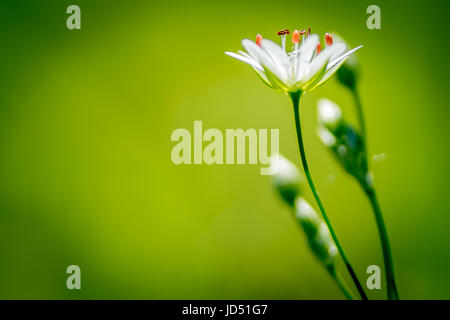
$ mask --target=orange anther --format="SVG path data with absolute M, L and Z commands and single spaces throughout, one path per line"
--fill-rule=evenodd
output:
M 257 45 L 261 47 L 261 43 L 263 39 L 263 37 L 259 34 L 257 34 L 256 39 L 256 41 L 255 41 Z
M 326 32 L 325 37 L 326 45 L 329 46 L 333 44 L 333 39 L 331 35 L 327 33 Z
M 300 41 L 300 32 L 298 30 L 294 30 L 292 34 L 292 41 L 294 44 L 298 44 Z

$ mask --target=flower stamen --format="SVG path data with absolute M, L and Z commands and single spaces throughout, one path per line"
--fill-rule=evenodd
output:
M 332 36 L 328 33 L 326 33 L 325 36 L 325 41 L 327 46 L 331 46 L 333 44 L 333 40 Z
M 322 49 L 320 41 L 317 45 L 316 50 L 317 56 L 321 51 Z
M 305 38 L 305 34 L 306 32 L 303 28 L 301 31 L 300 29 L 300 35 L 302 36 L 302 40 L 303 42 Z
M 286 35 L 290 34 L 290 31 L 288 29 L 284 29 L 284 30 L 279 31 L 278 30 L 277 35 L 281 36 L 282 47 L 285 52 L 286 50 Z
M 292 34 L 292 41 L 294 44 L 294 50 L 295 52 L 298 48 L 298 46 L 300 42 L 300 32 L 298 30 L 294 30 Z
M 256 39 L 255 41 L 257 45 L 261 47 L 261 43 L 263 39 L 263 37 L 259 34 L 256 35 Z
M 294 44 L 298 44 L 300 41 L 300 32 L 298 30 L 294 30 L 292 36 L 292 41 Z

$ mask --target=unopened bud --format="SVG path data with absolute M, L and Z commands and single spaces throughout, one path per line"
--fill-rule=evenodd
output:
M 316 257 L 326 265 L 332 265 L 337 254 L 337 249 L 329 230 L 325 223 L 322 221 L 314 210 L 304 198 L 298 197 L 295 202 L 296 217 L 299 221 L 306 235 L 310 247 Z
M 334 130 L 339 124 L 342 120 L 342 114 L 339 106 L 332 101 L 324 98 L 323 98 L 318 101 L 318 117 L 319 123 L 328 128 Z
M 318 130 L 318 135 L 321 141 L 328 147 L 332 147 L 336 145 L 337 141 L 334 135 L 326 128 L 322 126 L 320 126 Z
M 365 145 L 361 136 L 355 128 L 344 119 L 338 105 L 331 101 L 326 99 L 320 99 L 318 103 L 318 115 L 319 123 L 318 134 L 323 143 L 329 148 L 346 171 L 355 177 L 364 187 L 368 185 L 365 178 L 368 170 L 367 160 L 365 150 Z
M 299 171 L 295 165 L 280 154 L 278 154 L 271 157 L 271 172 L 273 173 L 272 178 L 275 189 L 279 192 L 281 196 L 289 205 L 293 206 L 296 198 L 300 195 L 302 187 L 303 181 Z

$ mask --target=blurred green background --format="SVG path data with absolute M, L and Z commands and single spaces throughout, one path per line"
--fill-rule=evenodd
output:
M 224 51 L 238 51 L 242 38 L 252 38 L 258 33 L 275 40 L 278 29 L 311 27 L 318 34 L 336 30 L 353 46 L 365 45 L 357 54 L 363 69 L 361 90 L 368 130 L 370 155 L 386 153 L 386 161 L 371 163 L 392 245 L 400 296 L 405 299 L 450 298 L 449 199 L 448 59 L 449 1 L 443 1 L 200 1 L 169 1 L 163 4 L 149 1 L 41 1 L 3 0 L 0 4 L 0 30 L 2 46 L 0 58 L 0 298 L 63 299 L 342 299 L 342 294 L 310 252 L 299 228 L 271 187 L 269 177 L 259 175 L 259 165 L 174 165 L 171 161 L 171 132 L 179 127 L 193 130 L 193 120 L 202 120 L 204 128 L 280 128 L 280 151 L 300 166 L 290 99 L 264 86 L 247 66 L 224 55 Z M 316 100 L 326 96 L 341 105 L 347 118 L 356 119 L 350 92 L 333 80 L 303 98 L 302 123 L 312 173 L 332 222 L 360 278 L 365 279 L 367 265 L 382 263 L 377 231 L 369 204 L 356 182 L 343 171 L 316 137 Z M 66 7 L 72 3 L 81 6 L 82 30 L 69 32 L 66 27 Z M 82 290 L 67 290 L 65 268 L 73 263 L 81 267 Z M 373 3 L 381 7 L 382 30 L 368 30 L 366 8 Z M 369 293 L 373 299 L 383 299 L 385 290 Z

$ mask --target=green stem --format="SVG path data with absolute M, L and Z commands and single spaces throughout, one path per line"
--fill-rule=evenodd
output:
M 388 236 L 386 228 L 380 207 L 378 201 L 374 188 L 368 187 L 366 185 L 365 189 L 366 193 L 370 200 L 371 206 L 372 206 L 382 246 L 383 259 L 384 261 L 386 275 L 387 289 L 387 295 L 389 300 L 399 300 L 399 296 L 397 288 L 395 281 L 394 270 L 392 255 Z
M 399 298 L 398 291 L 396 286 L 393 265 L 393 261 L 387 231 L 378 201 L 375 190 L 372 186 L 369 186 L 367 181 L 360 181 L 361 184 L 366 193 L 369 198 L 374 214 L 380 238 L 382 246 L 383 256 L 385 267 L 387 286 L 387 294 L 389 300 L 398 300 Z M 356 86 L 351 91 L 354 99 L 358 116 L 359 124 L 361 131 L 361 135 L 364 142 L 364 153 L 368 168 L 368 160 L 366 128 L 363 114 L 362 105 L 359 93 Z
M 348 288 L 344 281 L 340 275 L 336 270 L 335 266 L 334 265 L 330 265 L 326 267 L 329 272 L 331 276 L 336 282 L 338 286 L 341 290 L 345 296 L 348 300 L 353 300 L 355 299 L 353 295 Z
M 367 142 L 366 127 L 363 112 L 362 105 L 358 90 L 357 90 L 356 86 L 351 89 L 352 95 L 354 99 L 355 102 L 359 125 L 361 131 L 361 135 L 363 142 L 363 151 L 366 163 L 366 168 L 368 171 L 368 164 L 369 166 L 368 159 Z
M 313 182 L 309 170 L 308 164 L 306 158 L 303 141 L 301 130 L 301 126 L 299 112 L 299 106 L 300 98 L 302 93 L 299 91 L 291 94 L 291 98 L 293 103 L 294 110 L 297 135 L 301 158 L 303 166 L 307 179 L 316 201 L 319 207 L 323 217 L 329 229 L 333 239 L 340 254 L 344 262 L 357 289 L 363 300 L 367 300 L 368 299 L 347 257 L 344 252 L 336 235 L 332 227 Z
M 366 128 L 365 123 L 362 106 L 361 100 L 359 94 L 359 93 L 356 87 L 355 87 L 351 90 L 353 98 L 355 102 L 358 118 L 359 124 L 361 131 L 361 135 L 364 142 L 366 143 L 367 139 L 366 138 Z

